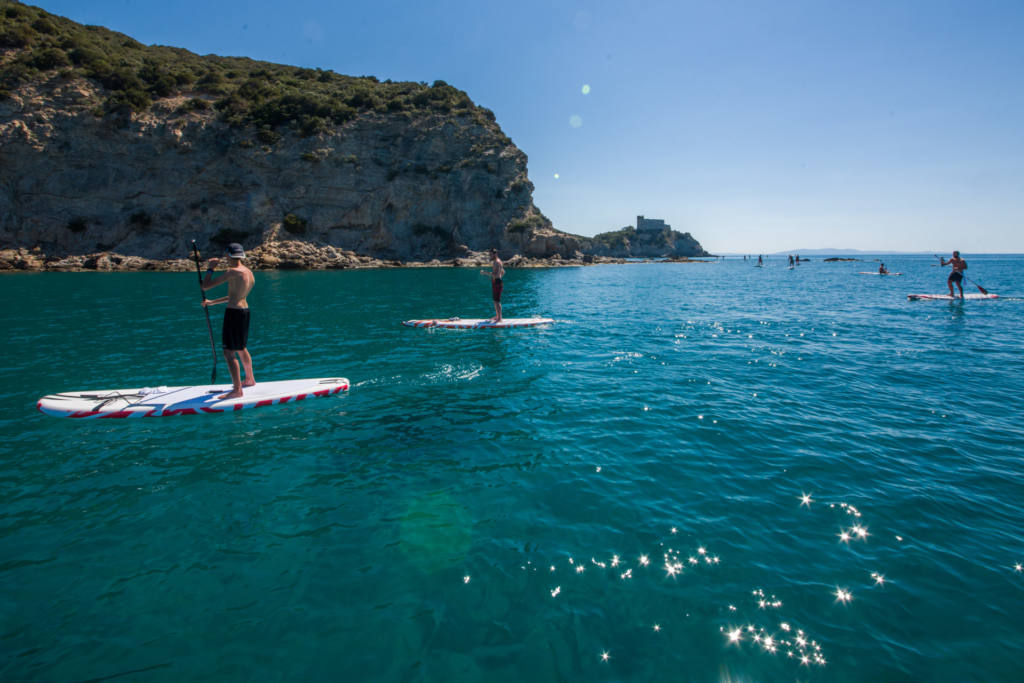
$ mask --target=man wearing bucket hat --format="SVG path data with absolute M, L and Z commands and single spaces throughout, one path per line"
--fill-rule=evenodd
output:
M 214 271 L 220 259 L 211 258 L 202 285 L 204 291 L 224 283 L 228 283 L 228 292 L 226 296 L 211 300 L 203 300 L 202 305 L 206 306 L 223 303 L 227 305 L 223 322 L 222 341 L 224 353 L 232 380 L 233 386 L 232 391 L 219 397 L 223 399 L 243 397 L 243 388 L 253 386 L 255 382 L 252 369 L 252 360 L 247 348 L 250 314 L 249 308 L 246 298 L 254 285 L 254 276 L 251 270 L 243 264 L 245 253 L 243 247 L 237 243 L 230 243 L 226 253 L 230 265 L 223 274 L 215 276 Z M 240 374 L 243 368 L 245 373 L 244 382 Z

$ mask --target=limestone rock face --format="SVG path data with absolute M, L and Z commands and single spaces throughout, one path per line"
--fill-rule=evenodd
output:
M 188 258 L 193 238 L 204 253 L 219 253 L 227 242 L 238 242 L 261 255 L 267 267 L 316 267 L 313 263 L 359 263 L 359 259 L 417 261 L 466 257 L 496 247 L 505 254 L 520 253 L 532 258 L 575 257 L 583 245 L 579 238 L 559 232 L 533 205 L 525 155 L 495 127 L 468 116 L 366 112 L 317 136 L 303 137 L 291 132 L 268 144 L 256 130 L 233 128 L 220 121 L 213 107 L 198 110 L 181 105 L 201 93 L 160 99 L 145 112 L 127 117 L 96 116 L 97 86 L 85 78 L 64 79 L 54 70 L 43 80 L 23 85 L 0 102 L 0 249 L 13 256 L 6 263 L 36 264 L 107 253 L 123 258 L 165 261 Z

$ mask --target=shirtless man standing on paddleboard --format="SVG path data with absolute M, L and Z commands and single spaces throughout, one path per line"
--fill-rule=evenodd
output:
M 966 261 L 961 258 L 959 251 L 953 251 L 952 258 L 948 261 L 940 257 L 941 266 L 951 265 L 952 271 L 947 280 L 950 297 L 954 297 L 953 285 L 955 282 L 959 290 L 961 299 L 963 299 L 963 291 L 962 286 L 963 272 L 967 267 Z
M 490 253 L 492 261 L 492 268 L 490 272 L 481 270 L 481 273 L 490 277 L 492 286 L 492 294 L 495 310 L 495 317 L 489 321 L 496 323 L 502 321 L 502 314 L 501 297 L 503 290 L 503 284 L 504 268 L 502 263 L 498 256 L 496 249 L 491 248 Z
M 214 300 L 203 300 L 202 306 L 224 303 L 228 304 L 223 321 L 222 340 L 224 353 L 232 379 L 233 388 L 231 392 L 217 397 L 221 399 L 242 398 L 243 388 L 255 385 L 252 367 L 252 360 L 247 348 L 250 313 L 246 298 L 254 285 L 254 274 L 241 261 L 246 257 L 242 246 L 237 243 L 232 243 L 228 246 L 227 255 L 230 265 L 224 273 L 214 277 L 214 270 L 220 259 L 211 258 L 201 287 L 205 291 L 226 282 L 228 286 L 228 295 Z M 239 358 L 245 372 L 245 382 L 241 380 Z

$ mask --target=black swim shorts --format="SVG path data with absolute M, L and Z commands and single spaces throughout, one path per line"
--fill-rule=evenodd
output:
M 498 278 L 496 279 L 492 279 L 492 295 L 493 301 L 500 302 L 503 289 L 503 283 L 502 279 Z
M 954 271 L 950 274 L 949 279 L 954 282 L 961 282 L 963 278 L 962 273 Z
M 246 348 L 250 321 L 250 309 L 226 308 L 224 317 L 222 333 L 222 344 L 225 349 L 234 350 L 241 350 Z

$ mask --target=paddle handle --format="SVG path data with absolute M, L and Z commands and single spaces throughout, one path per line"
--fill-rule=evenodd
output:
M 217 354 L 212 332 L 212 325 L 210 319 L 208 306 L 202 306 L 205 314 L 213 361 L 211 377 L 211 384 L 216 383 L 217 365 Z M 194 238 L 191 243 L 194 258 L 196 266 L 199 285 L 200 289 L 201 301 L 206 301 L 205 293 L 203 289 L 203 279 L 200 262 L 200 255 Z

